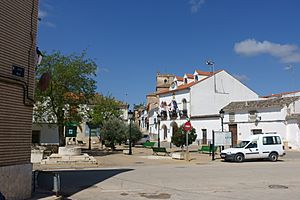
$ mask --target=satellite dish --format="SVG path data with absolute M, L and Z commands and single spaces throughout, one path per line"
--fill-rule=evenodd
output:
M 44 72 L 46 73 L 43 73 L 39 81 L 39 87 L 40 91 L 44 92 L 45 91 L 46 91 L 50 84 L 51 78 L 51 74 L 48 72 Z

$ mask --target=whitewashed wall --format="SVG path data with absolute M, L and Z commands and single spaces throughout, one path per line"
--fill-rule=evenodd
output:
M 59 137 L 58 130 L 58 126 L 54 124 L 33 124 L 32 129 L 32 130 L 39 131 L 40 131 L 40 143 L 43 144 L 59 144 Z
M 191 115 L 203 115 L 218 114 L 221 108 L 222 108 L 228 104 L 233 101 L 256 100 L 259 98 L 257 94 L 251 90 L 225 71 L 221 71 L 213 77 L 206 79 L 195 85 L 191 87 Z M 214 78 L 216 81 L 216 85 L 217 93 L 215 92 L 214 85 Z
M 222 127 L 221 126 L 221 120 L 217 118 L 213 119 L 205 120 L 192 120 L 191 122 L 192 126 L 196 129 L 197 136 L 197 140 L 201 140 L 203 135 L 202 133 L 202 129 L 206 129 L 207 131 L 207 140 L 210 141 L 212 140 L 212 131 L 221 131 Z
M 248 138 L 249 138 L 250 135 L 252 135 L 252 131 L 250 130 L 257 129 L 262 129 L 262 132 L 276 132 L 276 133 L 281 135 L 284 141 L 287 140 L 286 127 L 285 122 L 259 122 L 257 123 L 251 122 L 247 123 L 238 123 L 237 126 L 237 132 L 238 140 L 244 140 Z M 225 130 L 228 131 L 228 127 L 229 126 L 225 125 Z
M 300 128 L 298 122 L 295 120 L 291 120 L 287 123 L 287 127 L 286 129 L 288 134 L 287 135 L 287 139 L 289 147 L 291 147 L 293 149 L 300 150 Z
M 248 138 L 252 134 L 251 130 L 256 129 L 262 129 L 262 132 L 275 132 L 278 134 L 280 134 L 283 139 L 283 141 L 288 142 L 288 146 L 294 149 L 300 149 L 300 128 L 298 122 L 295 120 L 286 120 L 286 116 L 288 115 L 287 111 L 287 107 L 283 107 L 282 109 L 278 108 L 272 108 L 260 110 L 259 109 L 257 115 L 261 117 L 261 120 L 256 122 L 249 122 L 249 112 L 237 113 L 235 115 L 235 120 L 234 124 L 237 124 L 237 128 L 238 140 L 243 140 Z M 225 123 L 224 128 L 225 130 L 229 130 L 228 125 L 229 119 L 229 115 L 225 113 L 224 122 Z

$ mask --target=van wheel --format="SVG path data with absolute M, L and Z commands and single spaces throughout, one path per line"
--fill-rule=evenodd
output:
M 270 161 L 274 162 L 278 160 L 278 154 L 274 152 L 272 152 L 271 154 L 270 152 L 269 159 Z
M 236 154 L 235 157 L 235 161 L 238 162 L 243 162 L 244 160 L 244 155 L 239 153 L 240 154 Z

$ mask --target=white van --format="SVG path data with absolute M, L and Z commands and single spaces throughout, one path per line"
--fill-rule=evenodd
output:
M 281 136 L 273 133 L 269 134 L 265 133 L 266 134 L 259 134 L 250 136 L 250 138 L 241 142 L 233 148 L 226 149 L 222 151 L 220 155 L 222 159 L 226 160 L 224 161 L 230 160 L 238 162 L 243 162 L 244 160 L 253 159 L 268 159 L 271 161 L 277 161 L 278 157 L 283 155 L 284 157 L 285 153 Z

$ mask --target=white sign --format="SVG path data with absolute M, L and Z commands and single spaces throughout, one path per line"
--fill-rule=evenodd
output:
M 231 145 L 232 143 L 232 139 L 231 132 L 226 132 L 216 131 L 214 132 L 215 134 L 215 146 L 224 146 Z

